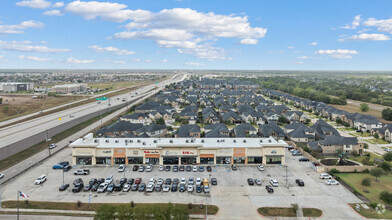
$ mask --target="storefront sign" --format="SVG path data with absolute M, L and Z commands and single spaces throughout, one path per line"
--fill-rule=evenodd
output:
M 185 155 L 194 155 L 194 152 L 190 151 L 182 151 L 182 154 Z
M 271 153 L 272 154 L 277 154 L 276 150 L 272 150 Z
M 194 156 L 198 154 L 197 153 L 196 151 L 186 150 L 182 150 L 172 151 L 166 150 L 165 152 L 164 150 L 164 155 L 190 155 Z
M 147 154 L 157 154 L 160 153 L 156 150 L 148 151 L 150 150 L 145 150 L 144 153 Z
M 232 154 L 232 150 L 230 149 L 221 149 L 217 151 L 217 156 L 231 156 Z
M 79 149 L 81 148 L 77 149 L 76 147 L 74 155 L 92 155 L 92 149 Z
M 106 151 L 101 151 L 106 154 L 110 154 L 111 152 L 111 150 L 104 150 Z

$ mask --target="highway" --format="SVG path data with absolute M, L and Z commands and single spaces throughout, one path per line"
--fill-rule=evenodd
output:
M 143 98 L 162 89 L 167 85 L 184 80 L 188 75 L 184 74 L 181 75 L 177 74 L 170 78 L 157 84 L 148 85 L 131 92 L 132 94 L 128 93 L 113 97 L 105 101 L 97 101 L 58 112 L 16 124 L 5 127 L 0 129 L 0 153 L 2 148 L 9 147 L 13 147 L 12 145 L 24 139 L 27 139 L 35 135 L 48 131 L 48 136 L 50 137 L 56 135 L 50 130 L 71 121 L 74 121 L 78 119 L 82 122 L 84 117 L 92 113 L 99 112 L 102 114 L 109 111 L 109 108 L 114 108 L 131 104 L 136 100 Z M 33 141 L 39 143 L 37 139 Z M 43 139 L 39 141 L 45 140 Z

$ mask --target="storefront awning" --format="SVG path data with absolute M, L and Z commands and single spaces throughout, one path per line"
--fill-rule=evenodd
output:
M 214 154 L 200 154 L 200 158 L 214 158 Z
M 158 154 L 145 154 L 145 158 L 158 158 L 161 156 Z

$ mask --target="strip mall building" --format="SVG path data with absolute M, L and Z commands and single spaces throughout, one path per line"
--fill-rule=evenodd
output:
M 171 165 L 176 164 L 180 165 L 197 164 L 285 164 L 284 154 L 287 143 L 281 140 L 277 141 L 271 137 L 267 138 L 94 138 L 92 132 L 83 138 L 78 139 L 69 145 L 72 149 L 72 161 L 74 165 L 104 165 L 127 164 L 148 164 Z

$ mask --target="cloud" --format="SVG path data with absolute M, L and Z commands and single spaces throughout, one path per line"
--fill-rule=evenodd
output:
M 355 29 L 360 25 L 360 21 L 363 19 L 359 18 L 362 16 L 360 15 L 358 15 L 354 17 L 354 19 L 351 24 L 347 24 L 344 26 L 343 26 L 339 28 L 346 29 Z
M 68 63 L 81 64 L 85 64 L 92 63 L 95 61 L 93 60 L 82 60 L 76 59 L 72 57 L 69 58 L 65 61 Z
M 294 49 L 294 47 L 292 46 L 288 46 L 288 49 Z
M 112 53 L 116 55 L 134 55 L 135 53 L 134 51 L 124 50 L 126 49 L 121 49 L 109 46 L 110 47 L 101 47 L 97 45 L 94 45 L 89 47 L 89 48 L 93 49 L 98 52 L 108 52 Z
M 106 59 L 108 60 L 104 60 L 104 62 L 118 64 L 125 64 L 127 63 L 123 60 L 110 60 Z
M 26 7 L 34 8 L 39 9 L 49 8 L 51 5 L 51 3 L 47 1 L 43 0 L 28 0 L 24 1 L 18 2 L 16 4 L 17 6 Z
M 51 6 L 55 8 L 62 7 L 64 6 L 64 2 L 57 2 Z
M 352 55 L 355 55 L 360 53 L 355 50 L 339 49 L 335 49 L 337 50 L 319 50 L 314 53 L 316 54 L 325 55 L 329 55 L 331 57 L 341 59 L 345 59 L 352 58 Z
M 194 62 L 187 62 L 183 65 L 192 66 L 205 66 L 205 64 L 204 63 Z
M 306 62 L 301 61 L 297 61 L 294 63 L 299 64 L 304 64 Z
M 311 42 L 310 41 L 309 45 L 315 46 L 319 44 L 316 42 Z
M 160 62 L 163 63 L 167 63 L 169 61 L 166 59 L 164 59 Z
M 376 27 L 378 31 L 387 32 L 391 33 L 392 35 L 392 18 L 388 19 L 382 19 L 378 20 L 374 18 L 369 18 L 369 19 L 363 22 L 363 25 L 370 27 Z
M 61 11 L 59 10 L 52 10 L 48 11 L 46 11 L 42 14 L 44 15 L 53 16 L 62 16 L 65 14 L 61 13 Z
M 0 25 L 0 33 L 7 34 L 20 34 L 24 33 L 24 30 L 30 28 L 43 28 L 44 26 L 44 24 L 40 22 L 32 20 L 27 20 L 29 21 L 24 21 L 18 24 L 10 25 Z
M 30 52 L 45 53 L 49 53 L 66 52 L 71 51 L 68 49 L 50 48 L 46 46 L 38 45 L 32 45 L 32 42 L 28 41 L 4 41 L 0 40 L 0 49 L 2 49 L 12 51 Z
M 239 42 L 242 44 L 251 45 L 255 45 L 259 42 L 258 41 L 257 39 L 245 38 L 247 39 L 243 39 Z
M 390 40 L 389 36 L 382 34 L 374 34 L 362 33 L 358 35 L 353 35 L 345 38 L 341 38 L 337 40 L 341 42 L 348 41 L 383 41 Z
M 136 62 L 140 62 L 141 60 L 142 59 L 134 58 L 136 59 L 131 59 L 131 61 Z
M 48 61 L 51 59 L 49 58 L 42 58 L 34 56 L 26 56 L 22 55 L 17 57 L 20 59 L 23 59 L 35 61 L 41 62 Z
M 308 59 L 312 59 L 312 57 L 304 56 L 300 56 L 302 57 L 297 57 L 297 59 L 303 60 Z

